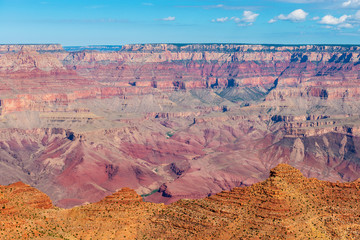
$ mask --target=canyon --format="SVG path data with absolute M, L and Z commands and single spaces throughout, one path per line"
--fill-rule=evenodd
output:
M 49 197 L 40 191 L 21 182 L 16 183 L 6 186 L 0 186 L 0 236 L 4 239 L 110 239 L 265 239 L 354 239 L 360 238 L 359 195 L 360 184 L 359 180 L 348 183 L 335 183 L 304 177 L 300 171 L 286 164 L 280 164 L 271 170 L 267 179 L 248 187 L 235 188 L 230 191 L 224 191 L 206 198 L 194 200 L 184 199 L 168 205 L 144 202 L 141 196 L 129 188 L 123 188 L 95 203 L 69 209 L 63 209 L 53 206 Z
M 212 196 L 223 191 L 242 191 L 239 187 L 254 186 L 268 177 L 268 172 L 280 163 L 286 163 L 299 169 L 305 176 L 331 182 L 350 182 L 360 178 L 359 136 L 360 132 L 360 46 L 310 45 L 289 46 L 277 45 L 205 44 L 144 44 L 88 49 L 71 48 L 67 51 L 60 45 L 0 45 L 0 184 L 6 185 L 21 181 L 47 194 L 56 206 L 66 208 L 97 202 L 125 187 L 136 190 L 124 190 L 126 194 L 143 196 L 147 206 L 161 206 L 152 203 L 174 204 L 183 210 L 186 200 L 172 203 L 181 199 L 198 199 Z M 170 213 L 169 217 L 181 218 Z

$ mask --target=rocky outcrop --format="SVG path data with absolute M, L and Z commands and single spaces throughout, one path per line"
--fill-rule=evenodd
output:
M 250 239 L 257 238 L 282 238 L 286 239 L 301 238 L 313 238 L 317 237 L 326 238 L 335 238 L 347 235 L 357 236 L 357 218 L 350 217 L 353 207 L 358 204 L 355 199 L 348 202 L 348 198 L 352 200 L 357 193 L 357 183 L 337 184 L 310 179 L 306 179 L 299 171 L 287 165 L 282 164 L 271 171 L 270 176 L 267 180 L 247 188 L 238 188 L 218 194 L 206 199 L 193 201 L 183 200 L 171 205 L 161 214 L 156 223 L 163 227 L 157 236 L 163 235 L 170 238 L 186 231 L 192 238 L 204 238 L 208 237 L 225 239 L 238 238 Z M 331 229 L 343 225 L 355 226 L 344 231 L 335 232 Z M 175 229 L 170 229 L 165 226 L 167 222 L 175 223 Z M 347 203 L 343 212 L 342 207 L 345 202 Z M 341 194 L 347 195 L 341 198 Z M 191 215 L 191 220 L 187 217 Z M 218 216 L 222 216 L 221 220 Z
M 262 238 L 279 239 L 316 238 L 327 239 L 358 238 L 360 225 L 359 214 L 359 182 L 343 183 L 334 183 L 305 178 L 300 171 L 286 164 L 281 164 L 271 170 L 269 178 L 250 187 L 236 188 L 203 199 L 193 200 L 182 200 L 167 206 L 160 204 L 154 204 L 142 201 L 140 196 L 130 189 L 123 189 L 99 202 L 67 210 L 53 208 L 39 209 L 25 201 L 18 199 L 11 216 L 5 208 L 0 209 L 1 222 L 0 233 L 4 238 L 45 238 L 49 237 L 66 238 L 111 238 L 118 239 L 129 238 L 134 239 L 153 238 L 179 239 L 185 237 L 189 239 L 231 239 L 235 238 L 248 239 Z M 13 196 L 22 191 L 23 185 L 15 184 L 10 187 L 1 186 L 0 205 L 7 201 L 5 205 L 14 200 Z M 33 202 L 37 202 L 40 195 L 29 195 Z
M 97 204 L 101 205 L 112 204 L 129 204 L 137 202 L 142 202 L 142 199 L 140 195 L 139 195 L 133 190 L 129 188 L 122 188 L 122 189 L 113 194 L 109 196 L 105 197 L 105 199 L 97 203 Z
M 50 199 L 47 195 L 32 187 L 21 182 L 17 182 L 7 186 L 0 186 L 1 191 L 0 206 L 1 210 L 1 214 L 6 215 L 16 215 L 20 213 L 25 209 L 29 209 L 30 211 L 34 211 L 34 209 L 50 209 L 54 208 Z

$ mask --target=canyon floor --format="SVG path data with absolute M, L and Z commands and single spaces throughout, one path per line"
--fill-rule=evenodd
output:
M 181 199 L 199 199 L 238 187 L 249 186 L 266 179 L 270 170 L 282 162 L 300 169 L 305 176 L 333 182 L 349 182 L 360 178 L 359 160 L 360 110 L 360 48 L 356 46 L 326 46 L 314 45 L 292 46 L 218 44 L 201 45 L 197 44 L 186 45 L 154 44 L 124 46 L 115 50 L 85 49 L 65 51 L 60 45 L 0 45 L 0 184 L 6 185 L 21 181 L 46 193 L 57 207 L 68 208 L 98 201 L 124 187 L 132 188 L 148 202 L 142 205 L 163 211 L 164 206 L 152 203 L 169 204 Z M 187 200 L 175 203 L 170 209 L 177 206 L 181 212 Z M 208 223 L 204 222 L 189 226 L 194 229 Z M 228 222 L 230 218 L 220 220 L 214 226 L 221 227 L 221 221 Z M 125 194 L 137 195 L 130 190 Z

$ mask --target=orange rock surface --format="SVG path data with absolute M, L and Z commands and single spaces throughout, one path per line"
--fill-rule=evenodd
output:
M 360 235 L 360 194 L 360 183 L 357 181 L 349 183 L 334 183 L 305 178 L 300 171 L 286 164 L 281 164 L 271 170 L 269 179 L 249 187 L 235 188 L 204 199 L 194 200 L 181 200 L 170 205 L 157 204 L 145 202 L 131 189 L 125 188 L 96 203 L 66 210 L 53 207 L 48 197 L 35 189 L 21 183 L 1 187 L 0 204 L 0 235 L 2 239 L 27 239 L 31 238 L 46 239 L 200 239 L 358 239 Z

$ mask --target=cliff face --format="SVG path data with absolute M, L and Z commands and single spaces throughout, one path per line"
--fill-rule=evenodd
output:
M 283 52 L 287 51 L 296 52 L 302 52 L 306 51 L 311 52 L 334 52 L 338 51 L 341 52 L 356 51 L 360 51 L 359 46 L 343 45 L 335 46 L 337 45 L 270 45 L 247 44 L 134 44 L 130 45 L 124 45 L 122 49 L 124 51 L 146 51 L 150 52 L 159 51 L 203 51 L 226 52 Z
M 360 48 L 356 46 L 320 46 L 314 45 L 294 46 L 247 45 L 227 44 L 159 44 L 155 45 L 126 45 L 119 51 L 102 51 L 90 50 L 67 52 L 57 45 L 1 45 L 0 58 L 0 156 L 1 162 L 0 183 L 5 184 L 21 181 L 31 184 L 48 194 L 57 206 L 69 207 L 99 200 L 122 187 L 132 187 L 148 201 L 168 203 L 185 198 L 201 198 L 236 187 L 248 186 L 265 179 L 269 170 L 282 162 L 290 163 L 300 169 L 306 176 L 331 181 L 352 181 L 360 177 L 359 165 L 360 75 Z
M 334 183 L 305 178 L 300 171 L 286 164 L 281 164 L 270 171 L 270 176 L 266 181 L 255 184 L 251 187 L 235 188 L 230 191 L 224 191 L 213 196 L 197 200 L 183 200 L 167 205 L 144 202 L 134 190 L 124 188 L 98 202 L 67 210 L 52 207 L 50 203 L 45 205 L 32 205 L 32 202 L 44 202 L 46 195 L 40 193 L 28 195 L 24 201 L 24 190 L 35 192 L 37 191 L 21 183 L 1 187 L 0 210 L 0 234 L 6 238 L 44 238 L 48 237 L 65 238 L 107 238 L 122 239 L 126 238 L 137 239 L 152 238 L 177 239 L 186 237 L 188 239 L 232 239 L 236 238 L 247 239 L 261 238 L 278 239 L 312 239 L 316 238 L 325 239 L 359 238 L 360 221 L 358 217 L 359 213 L 359 191 L 360 185 L 358 181 L 347 183 Z
M 156 45 L 125 45 L 121 51 L 114 52 L 84 51 L 67 53 L 58 45 L 0 45 L 5 49 L 11 49 L 0 54 L 0 78 L 4 79 L 2 89 L 7 95 L 28 94 L 28 88 L 19 89 L 18 83 L 22 84 L 26 80 L 32 88 L 52 93 L 63 92 L 70 93 L 85 86 L 93 91 L 97 96 L 106 97 L 123 94 L 123 92 L 136 93 L 158 89 L 165 91 L 200 89 L 237 88 L 261 88 L 269 101 L 295 97 L 314 97 L 335 99 L 352 98 L 359 96 L 358 81 L 360 50 L 357 46 L 319 46 L 315 45 L 295 46 L 283 46 L 214 44 L 206 45 L 175 45 L 160 44 Z M 57 86 L 43 86 L 42 82 L 55 82 L 50 79 L 57 79 Z M 73 81 L 69 87 L 67 79 Z M 73 85 L 76 79 L 80 84 Z M 11 82 L 5 80 L 12 77 Z
M 1 64 L 0 72 L 7 75 L 16 72 L 22 72 L 29 73 L 35 70 L 46 72 L 55 71 L 60 71 L 65 69 L 61 63 L 56 57 L 51 54 L 45 53 L 47 54 L 41 54 L 34 50 L 32 46 L 22 46 L 19 52 L 10 53 L 1 55 L 0 65 Z
M 139 82 L 153 80 L 160 83 L 164 80 L 178 81 L 184 83 L 184 88 L 193 81 L 198 81 L 206 83 L 199 87 L 207 87 L 246 86 L 271 85 L 280 76 L 287 76 L 287 83 L 293 84 L 291 78 L 302 79 L 304 75 L 308 77 L 316 77 L 338 72 L 353 72 L 352 68 L 357 69 L 356 64 L 359 60 L 360 50 L 356 47 L 335 47 L 323 46 L 281 47 L 241 45 L 237 46 L 229 45 L 222 46 L 216 45 L 192 45 L 183 47 L 171 45 L 136 45 L 132 46 L 124 46 L 122 51 L 110 53 L 88 52 L 73 53 L 63 60 L 68 67 L 79 69 L 79 74 L 84 74 L 89 71 L 95 73 L 100 71 L 104 81 L 126 81 Z M 349 64 L 343 69 L 338 69 L 345 64 Z

